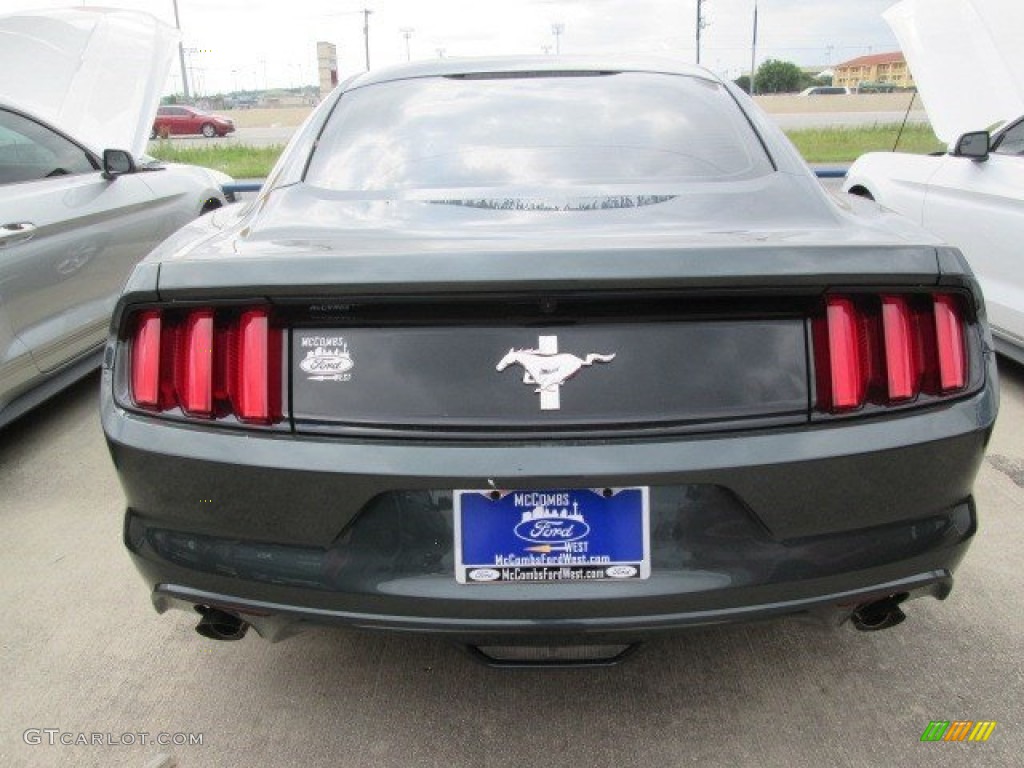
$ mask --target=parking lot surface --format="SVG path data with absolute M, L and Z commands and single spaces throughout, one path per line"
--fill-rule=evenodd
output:
M 0 691 L 0 766 L 529 766 L 884 766 L 1021 765 L 1024 751 L 1024 567 L 1024 368 L 1003 364 L 1001 415 L 976 487 L 981 527 L 949 600 L 911 602 L 906 623 L 878 634 L 825 629 L 792 621 L 702 629 L 648 643 L 630 662 L 607 670 L 508 671 L 487 669 L 440 640 L 320 629 L 273 646 L 251 633 L 238 644 L 207 641 L 193 633 L 194 618 L 182 612 L 157 617 L 121 543 L 122 496 L 98 424 L 95 375 L 0 433 Z M 932 720 L 997 721 L 986 743 L 921 743 L 921 733 Z

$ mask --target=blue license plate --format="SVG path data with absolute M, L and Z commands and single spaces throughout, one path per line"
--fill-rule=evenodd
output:
M 630 488 L 527 491 L 459 490 L 454 493 L 454 519 L 456 578 L 459 583 L 514 583 L 580 581 L 617 581 L 648 578 L 650 574 L 649 537 L 649 496 L 647 487 Z

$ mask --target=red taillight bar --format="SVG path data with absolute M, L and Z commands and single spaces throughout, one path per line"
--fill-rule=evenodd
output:
M 852 300 L 840 297 L 830 297 L 827 303 L 827 316 L 829 357 L 831 369 L 831 403 L 834 410 L 845 410 L 858 407 L 863 404 L 864 393 L 866 385 L 861 358 L 860 324 Z
M 915 397 L 919 390 L 919 378 L 914 347 L 913 317 L 905 298 L 886 295 L 881 298 L 882 320 L 887 379 L 888 397 L 890 401 L 906 400 Z
M 947 294 L 939 294 L 934 297 L 934 312 L 938 356 L 940 389 L 944 394 L 962 389 L 966 386 L 966 361 L 963 326 L 960 310 L 955 297 Z
M 164 411 L 179 407 L 184 414 L 191 417 L 218 418 L 230 415 L 248 423 L 271 424 L 281 421 L 281 333 L 272 327 L 268 309 L 252 309 L 239 312 L 200 308 L 181 311 L 144 310 L 137 315 L 131 339 L 129 387 L 132 401 L 139 407 Z
M 251 310 L 243 313 L 238 324 L 238 357 L 233 402 L 238 417 L 245 421 L 268 423 L 273 419 L 275 394 L 273 387 L 277 377 L 273 375 L 272 336 L 269 325 L 269 318 L 266 310 Z
M 160 408 L 161 342 L 161 315 L 159 311 L 150 310 L 140 313 L 137 317 L 131 352 L 131 394 L 136 405 L 148 408 Z
M 179 404 L 185 412 L 194 416 L 213 416 L 213 364 L 214 322 L 213 309 L 190 311 L 179 331 L 178 344 L 175 352 L 176 393 Z

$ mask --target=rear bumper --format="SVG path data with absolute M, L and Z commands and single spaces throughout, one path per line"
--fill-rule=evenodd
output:
M 804 618 L 825 626 L 837 626 L 847 619 L 855 608 L 894 595 L 902 601 L 928 596 L 943 600 L 951 593 L 953 578 L 949 570 L 936 570 L 856 589 L 758 604 L 664 613 L 639 613 L 632 615 L 576 618 L 522 619 L 469 618 L 448 615 L 434 616 L 414 616 L 322 609 L 247 599 L 165 583 L 157 584 L 152 595 L 153 605 L 160 614 L 173 609 L 192 611 L 195 606 L 215 607 L 238 616 L 253 627 L 261 637 L 272 642 L 280 641 L 315 626 L 340 626 L 359 629 L 435 635 L 470 645 L 531 642 L 548 642 L 552 644 L 603 643 L 635 643 L 662 634 L 683 629 L 720 624 L 741 623 L 790 617 Z
M 944 598 L 977 525 L 970 491 L 997 411 L 992 379 L 984 390 L 969 398 L 898 418 L 676 439 L 473 445 L 371 441 L 206 429 L 160 421 L 122 411 L 104 393 L 101 419 L 129 502 L 124 538 L 159 610 L 209 604 L 239 613 L 267 638 L 280 639 L 311 623 L 436 633 L 454 637 L 638 636 L 687 626 L 803 614 L 839 622 L 858 605 L 893 594 Z M 450 491 L 455 488 L 541 489 L 604 486 L 651 486 L 653 577 L 640 583 L 457 585 L 451 568 Z

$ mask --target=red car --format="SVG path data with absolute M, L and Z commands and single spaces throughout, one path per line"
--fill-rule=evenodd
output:
M 151 133 L 151 138 L 164 137 L 172 135 L 201 134 L 209 138 L 216 136 L 224 136 L 235 131 L 233 120 L 222 116 L 208 113 L 194 107 L 175 105 L 175 106 L 160 106 Z

